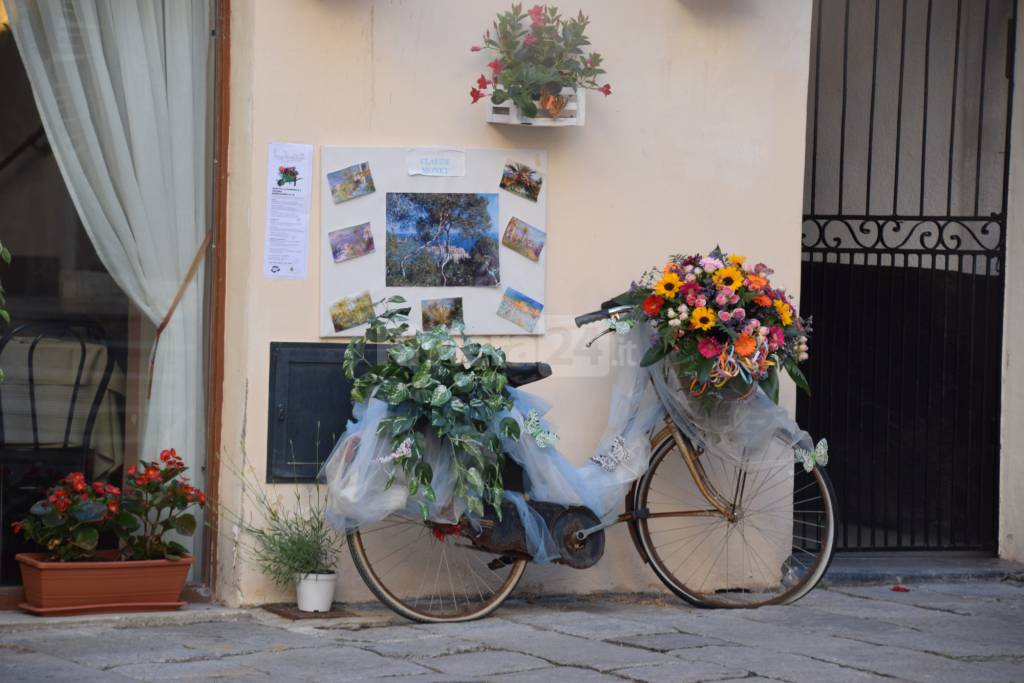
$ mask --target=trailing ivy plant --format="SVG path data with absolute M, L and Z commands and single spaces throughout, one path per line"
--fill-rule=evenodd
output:
M 417 500 L 425 520 L 429 515 L 429 505 L 438 499 L 432 486 L 433 470 L 424 458 L 428 433 L 437 437 L 444 452 L 452 459 L 455 494 L 471 513 L 482 516 L 488 503 L 500 517 L 500 503 L 504 492 L 502 474 L 503 456 L 501 437 L 518 440 L 521 432 L 515 419 L 498 416 L 514 407 L 505 372 L 506 359 L 503 350 L 471 340 L 458 326 L 453 332 L 443 325 L 408 337 L 408 312 L 403 297 L 395 296 L 377 303 L 386 309 L 371 319 L 365 335 L 350 342 L 345 351 L 344 372 L 353 381 L 352 400 L 360 403 L 376 397 L 393 407 L 377 426 L 377 434 L 390 440 L 394 469 L 385 487 L 393 485 L 399 467 L 406 477 L 409 496 Z M 385 361 L 374 363 L 366 357 L 367 344 L 389 344 Z

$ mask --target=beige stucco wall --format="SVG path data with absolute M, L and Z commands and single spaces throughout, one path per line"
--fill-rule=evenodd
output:
M 226 341 L 221 494 L 225 506 L 240 510 L 238 479 L 231 472 L 249 463 L 262 475 L 265 465 L 269 341 L 317 341 L 319 240 L 311 237 L 310 278 L 301 281 L 267 280 L 262 277 L 265 164 L 269 141 L 321 144 L 543 148 L 549 153 L 547 333 L 544 337 L 501 340 L 513 360 L 544 359 L 553 363 L 556 376 L 536 386 L 536 391 L 552 401 L 564 451 L 582 463 L 603 429 L 611 380 L 599 351 L 583 352 L 582 337 L 571 328 L 570 316 L 591 309 L 670 253 L 711 248 L 715 243 L 774 265 L 777 281 L 797 292 L 811 1 L 765 2 L 761 0 L 589 0 L 584 4 L 594 23 L 590 32 L 595 48 L 606 56 L 613 97 L 592 96 L 583 129 L 528 129 L 484 124 L 482 105 L 469 106 L 468 89 L 489 58 L 468 52 L 496 12 L 509 4 L 501 0 L 293 0 L 287 3 L 236 0 L 232 3 L 231 112 Z M 585 573 L 562 568 L 529 569 L 522 588 L 552 592 L 659 589 L 655 576 L 640 563 L 622 527 L 610 531 L 606 559 Z M 261 576 L 234 553 L 230 523 L 221 525 L 218 595 L 228 603 L 254 603 L 278 597 Z M 369 598 L 345 558 L 339 599 L 352 601 Z M 319 230 L 319 197 L 314 195 L 311 234 Z
M 1018 84 L 1014 94 L 1011 139 L 1010 175 L 1008 199 L 1006 276 L 1005 289 L 1003 349 L 1003 391 L 1001 433 L 999 533 L 999 555 L 1004 558 L 1024 562 L 1024 422 L 1020 419 L 1024 412 L 1024 354 L 1019 346 L 1024 334 L 1024 298 L 1016 294 L 1024 285 L 1024 115 L 1024 90 L 1019 84 L 1024 74 L 1024 51 L 1017 49 L 1015 71 Z M 1017 45 L 1024 45 L 1024 22 L 1017 21 Z

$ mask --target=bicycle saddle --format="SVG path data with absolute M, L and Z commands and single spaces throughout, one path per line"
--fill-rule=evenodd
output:
M 546 363 L 538 362 L 520 363 L 508 362 L 505 367 L 505 371 L 509 384 L 514 387 L 519 387 L 546 378 L 552 374 L 551 367 Z

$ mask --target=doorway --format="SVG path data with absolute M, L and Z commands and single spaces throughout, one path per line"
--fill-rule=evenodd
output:
M 798 420 L 813 434 L 828 437 L 833 455 L 829 465 L 841 509 L 837 545 L 842 550 L 996 550 L 1001 358 L 1010 107 L 1012 98 L 1015 3 L 1011 0 L 900 0 L 817 0 L 813 13 L 802 247 L 802 312 L 813 317 L 815 343 L 808 369 L 813 398 L 798 398 Z

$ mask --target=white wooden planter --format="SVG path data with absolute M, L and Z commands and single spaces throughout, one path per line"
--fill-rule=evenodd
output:
M 582 89 L 563 88 L 560 94 L 567 98 L 567 103 L 557 118 L 551 117 L 537 102 L 538 112 L 537 117 L 529 117 L 522 115 L 518 106 L 509 99 L 499 105 L 494 104 L 488 100 L 487 115 L 487 121 L 491 123 L 514 125 L 526 125 L 551 127 L 560 126 L 582 126 L 585 122 L 585 99 L 586 91 Z

